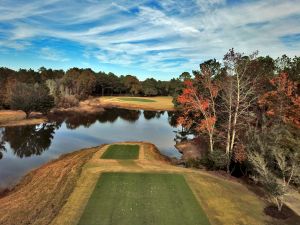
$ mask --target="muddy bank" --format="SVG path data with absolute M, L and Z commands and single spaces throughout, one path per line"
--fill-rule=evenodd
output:
M 181 159 L 185 162 L 189 160 L 199 159 L 202 158 L 207 151 L 208 146 L 206 142 L 201 138 L 196 138 L 194 139 L 188 140 L 177 143 L 175 146 L 182 155 L 182 157 Z

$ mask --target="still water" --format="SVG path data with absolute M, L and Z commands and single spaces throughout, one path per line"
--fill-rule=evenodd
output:
M 99 113 L 90 115 L 75 114 L 53 115 L 53 119 L 50 118 L 50 122 L 33 126 L 27 126 L 0 128 L 0 188 L 8 187 L 14 184 L 25 174 L 29 171 L 51 160 L 56 158 L 62 154 L 83 148 L 95 146 L 105 143 L 109 143 L 123 141 L 147 141 L 153 143 L 158 147 L 162 154 L 172 157 L 180 157 L 180 153 L 175 149 L 174 145 L 175 131 L 178 129 L 173 125 L 174 121 L 173 114 L 169 112 L 161 112 L 118 109 L 107 109 L 103 113 Z

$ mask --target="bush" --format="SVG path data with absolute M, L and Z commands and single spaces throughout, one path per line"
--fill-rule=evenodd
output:
M 200 163 L 208 169 L 213 170 L 222 170 L 226 169 L 227 163 L 227 157 L 225 153 L 222 151 L 217 149 L 210 153 L 209 153 L 205 156 L 201 158 Z
M 60 98 L 59 102 L 57 106 L 63 108 L 68 108 L 75 107 L 79 105 L 79 100 L 73 95 L 69 95 L 71 96 L 67 96 Z
M 186 160 L 185 165 L 186 167 L 191 168 L 199 168 L 203 167 L 201 165 L 201 159 L 197 158 L 193 159 L 190 159 Z

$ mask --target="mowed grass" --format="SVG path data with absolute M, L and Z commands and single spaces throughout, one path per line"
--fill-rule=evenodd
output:
M 156 102 L 155 100 L 142 98 L 138 98 L 124 97 L 120 98 L 122 97 L 118 98 L 118 100 L 123 101 L 128 101 L 143 102 Z
M 210 224 L 204 212 L 197 201 L 182 175 L 176 174 L 140 173 L 103 173 L 100 177 L 81 217 L 78 225 L 184 225 L 206 225 Z
M 139 155 L 139 145 L 110 145 L 106 151 L 102 154 L 101 158 L 104 159 L 114 159 L 127 160 L 131 160 L 138 159 Z

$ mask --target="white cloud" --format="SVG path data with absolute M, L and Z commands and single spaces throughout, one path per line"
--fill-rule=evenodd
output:
M 62 53 L 61 53 L 56 50 L 52 49 L 49 47 L 43 47 L 42 49 L 41 47 L 40 54 L 41 58 L 48 60 L 55 61 L 65 62 L 69 60 L 69 59 L 63 56 Z
M 83 54 L 85 61 L 95 58 L 104 63 L 140 66 L 150 71 L 160 69 L 171 72 L 189 69 L 195 69 L 201 61 L 214 57 L 220 59 L 229 48 L 234 47 L 239 51 L 250 53 L 257 49 L 263 54 L 269 54 L 275 57 L 285 53 L 291 55 L 300 54 L 299 43 L 294 43 L 295 48 L 288 47 L 280 40 L 282 36 L 300 33 L 300 3 L 296 0 L 288 0 L 284 1 L 276 0 L 246 1 L 237 5 L 226 6 L 226 0 L 190 0 L 186 1 L 168 0 L 158 2 L 160 7 L 155 7 L 148 4 L 144 4 L 147 0 L 139 1 L 97 1 L 93 0 L 76 2 L 70 4 L 70 0 L 32 1 L 22 5 L 22 10 L 7 0 L 2 0 L 0 4 L 0 23 L 6 23 L 9 28 L 0 28 L 0 36 L 2 32 L 8 37 L 4 40 L 0 40 L 0 46 L 21 49 L 28 47 L 31 40 L 48 37 L 61 39 L 79 43 L 85 47 Z M 67 60 L 62 49 L 58 51 L 55 47 L 48 46 L 41 49 L 41 57 L 49 60 L 58 61 Z M 186 59 L 177 63 L 175 59 Z

